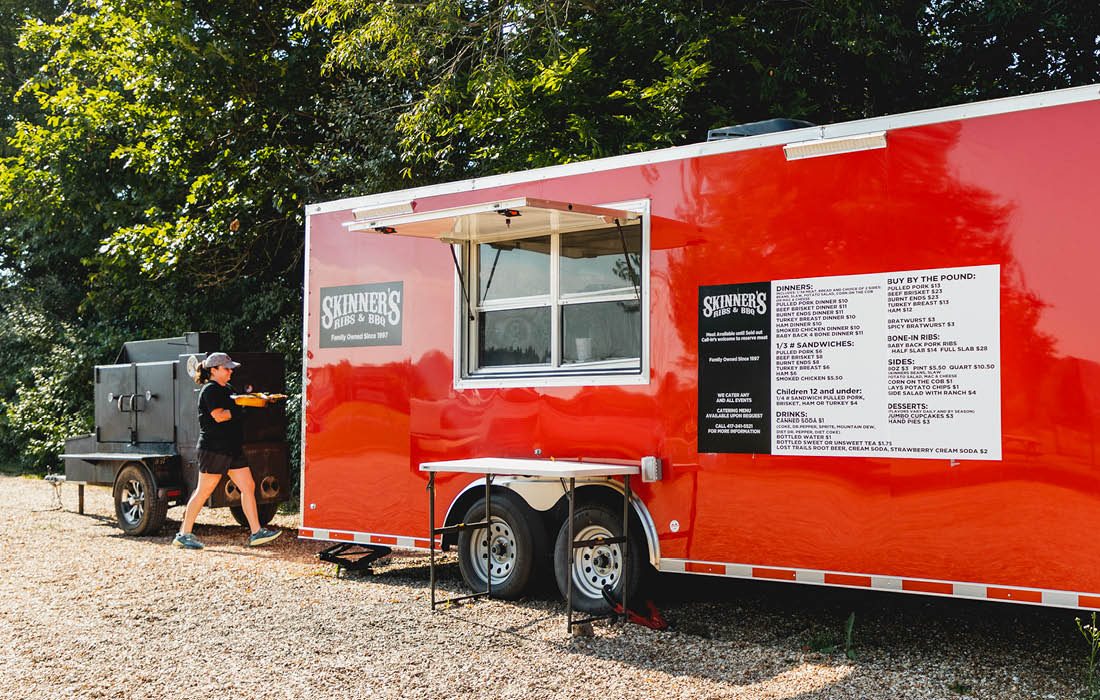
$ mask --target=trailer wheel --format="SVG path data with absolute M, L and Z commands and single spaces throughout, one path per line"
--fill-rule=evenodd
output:
M 260 527 L 264 527 L 269 524 L 277 512 L 279 503 L 261 503 L 257 505 L 257 511 Z M 230 506 L 229 509 L 235 521 L 245 527 L 250 527 L 247 520 L 242 506 Z
M 489 529 L 464 530 L 459 533 L 457 548 L 460 572 L 467 585 L 474 591 L 485 591 L 488 568 L 492 569 L 492 597 L 515 600 L 525 591 L 540 558 L 545 556 L 547 544 L 545 530 L 541 521 L 529 507 L 505 493 L 492 495 L 492 520 Z M 478 522 L 485 520 L 485 498 L 480 498 L 466 512 L 463 522 Z
M 612 610 L 602 594 L 603 587 L 610 584 L 615 600 L 622 600 L 624 563 L 621 544 L 596 545 L 573 549 L 568 541 L 568 521 L 562 524 L 555 543 L 554 560 L 555 579 L 559 590 L 564 599 L 567 595 L 567 575 L 573 577 L 573 608 L 578 611 L 594 614 L 604 614 Z M 622 512 L 600 504 L 589 504 L 577 507 L 574 517 L 574 541 L 590 540 L 598 537 L 613 538 L 622 535 Z M 628 605 L 641 591 L 646 548 L 642 535 L 631 526 L 629 536 Z
M 164 523 L 167 510 L 167 499 L 159 497 L 155 481 L 149 472 L 143 465 L 136 463 L 127 463 L 119 472 L 116 478 L 113 491 L 117 521 L 119 526 L 125 534 L 135 536 L 154 534 L 160 530 Z

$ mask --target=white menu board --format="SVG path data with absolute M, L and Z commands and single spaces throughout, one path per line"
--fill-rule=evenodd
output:
M 1001 458 L 1000 317 L 1000 268 L 989 265 L 704 286 L 699 287 L 698 444 L 699 452 L 823 456 L 869 456 L 997 460 Z
M 876 456 L 997 460 L 1001 458 L 1000 393 L 999 265 L 789 280 L 772 282 L 772 454 L 798 455 Z

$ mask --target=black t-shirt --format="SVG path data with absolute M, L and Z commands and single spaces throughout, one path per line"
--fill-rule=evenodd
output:
M 197 445 L 198 449 L 233 455 L 239 454 L 242 450 L 243 436 L 243 408 L 236 404 L 230 396 L 237 392 L 228 383 L 224 387 L 211 380 L 203 386 L 199 393 L 198 404 L 200 431 Z M 232 414 L 231 420 L 219 423 L 213 419 L 210 412 L 219 408 L 228 409 Z

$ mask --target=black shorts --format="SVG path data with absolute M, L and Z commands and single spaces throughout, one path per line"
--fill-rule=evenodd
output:
M 229 470 L 247 467 L 247 460 L 242 452 L 235 455 L 199 449 L 198 453 L 199 471 L 203 473 L 225 475 Z

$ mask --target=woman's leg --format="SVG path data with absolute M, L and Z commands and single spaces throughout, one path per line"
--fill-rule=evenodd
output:
M 217 486 L 221 479 L 221 475 L 199 472 L 199 479 L 198 484 L 188 501 L 180 533 L 185 534 L 190 534 L 198 514 Z
M 250 532 L 254 534 L 260 529 L 255 492 L 255 485 L 251 470 L 247 467 L 228 470 L 228 476 L 238 488 L 241 494 L 241 505 L 250 528 Z

